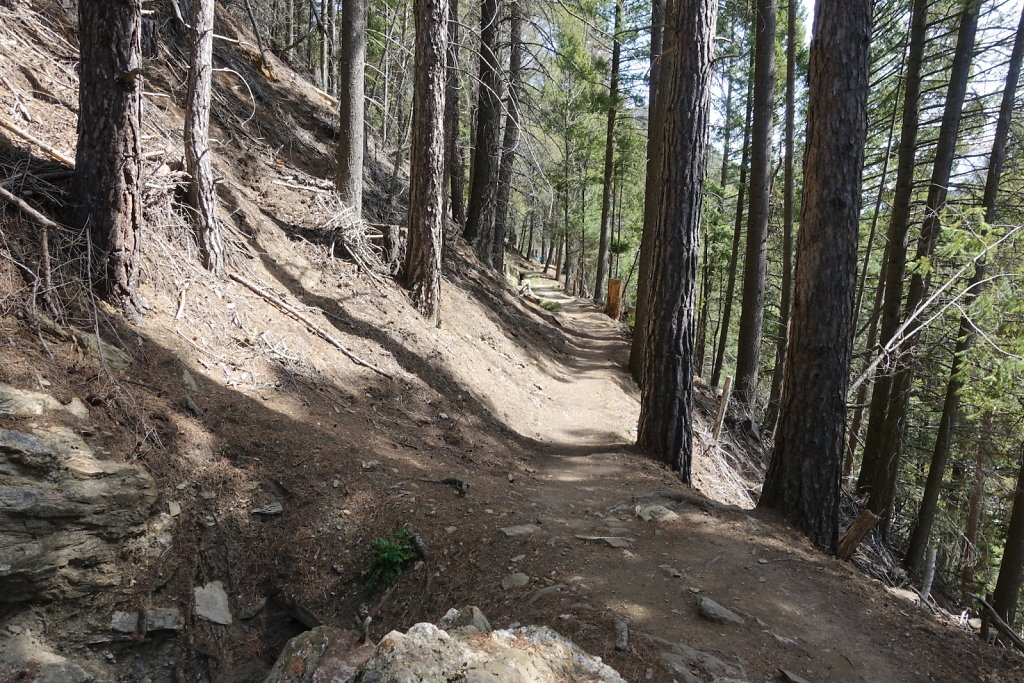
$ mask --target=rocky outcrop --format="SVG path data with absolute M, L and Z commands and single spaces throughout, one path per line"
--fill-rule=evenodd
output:
M 291 639 L 265 683 L 311 683 L 318 681 L 365 683 L 411 683 L 415 681 L 450 681 L 509 683 L 537 683 L 569 681 L 584 683 L 625 683 L 617 672 L 549 628 L 532 626 L 507 630 L 485 631 L 491 626 L 476 607 L 466 607 L 461 610 L 452 610 L 439 622 L 452 630 L 447 631 L 428 623 L 417 624 L 404 633 L 394 631 L 386 635 L 377 646 L 361 645 L 351 632 L 329 627 L 320 627 Z
M 30 434 L 0 429 L 0 603 L 20 603 L 39 598 L 77 597 L 121 582 L 116 560 L 126 542 L 144 533 L 151 509 L 158 496 L 154 479 L 140 466 L 97 460 L 80 436 L 64 427 L 52 427 Z

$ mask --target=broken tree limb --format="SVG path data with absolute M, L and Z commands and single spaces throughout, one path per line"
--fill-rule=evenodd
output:
M 0 118 L 0 128 L 8 131 L 27 141 L 56 159 L 66 164 L 72 168 L 75 168 L 75 160 L 46 143 L 2 118 Z
M 837 558 L 844 561 L 849 560 L 863 539 L 879 521 L 879 517 L 870 510 L 865 507 L 849 526 L 838 542 Z
M 719 437 L 723 422 L 727 411 L 733 379 L 733 376 L 727 376 L 723 388 L 723 392 L 718 409 L 713 429 L 712 443 L 717 442 Z
M 0 186 L 0 199 L 4 200 L 30 217 L 38 224 L 45 228 L 55 230 L 60 230 L 60 225 L 50 219 L 19 198 L 9 192 Z
M 987 601 L 978 595 L 972 593 L 969 595 L 980 603 L 989 617 L 999 630 L 1020 650 L 1024 653 L 1024 639 L 1011 628 Z
M 371 363 L 364 360 L 357 356 L 335 337 L 313 322 L 294 307 L 288 304 L 269 291 L 231 272 L 229 278 L 241 284 L 259 296 L 265 299 L 307 326 L 309 330 L 329 343 L 339 350 L 355 364 L 369 369 L 389 379 L 395 379 L 393 375 Z

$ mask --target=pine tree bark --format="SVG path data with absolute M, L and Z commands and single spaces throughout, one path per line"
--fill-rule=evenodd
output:
M 950 177 L 956 153 L 956 144 L 972 59 L 980 9 L 980 0 L 967 0 L 962 13 L 935 158 L 915 260 L 919 263 L 933 256 L 941 231 L 941 212 L 946 203 Z M 896 367 L 887 405 L 877 468 L 868 503 L 869 508 L 881 518 L 879 528 L 886 533 L 895 497 L 900 462 L 902 458 L 903 438 L 915 364 L 914 358 L 918 337 L 915 333 L 898 346 Z M 913 314 L 925 299 L 930 283 L 930 275 L 915 271 L 911 277 L 905 309 L 904 319 Z
M 508 80 L 508 91 L 506 101 L 506 121 L 503 134 L 501 158 L 496 191 L 495 236 L 491 259 L 492 266 L 500 271 L 504 268 L 504 256 L 506 237 L 510 220 L 510 196 L 520 135 L 520 97 L 523 50 L 522 37 L 523 18 L 521 0 L 509 0 L 510 30 L 509 34 L 510 50 Z
M 363 164 L 365 129 L 364 118 L 365 58 L 366 48 L 367 0 L 346 0 L 342 9 L 342 25 L 339 61 L 340 78 L 339 89 L 339 140 L 337 154 L 336 185 L 341 201 L 350 206 L 358 217 L 362 218 Z
M 905 563 L 913 575 L 920 574 L 937 512 L 939 495 L 959 415 L 962 366 L 976 334 L 975 327 L 968 314 L 962 314 L 935 445 L 917 519 L 908 546 Z M 983 199 L 984 220 L 987 225 L 997 221 L 997 200 L 1018 83 L 1024 52 L 1024 9 L 1022 11 L 1005 81 L 990 154 Z M 976 263 L 974 273 L 968 285 L 968 294 L 965 298 L 964 309 L 969 311 L 982 292 L 986 282 L 987 264 L 983 258 Z
M 622 0 L 616 0 L 612 38 L 613 42 L 609 88 L 609 106 L 607 115 L 602 197 L 602 206 L 598 255 L 596 266 L 596 281 L 594 293 L 594 300 L 597 305 L 602 305 L 606 297 L 608 268 L 609 245 L 612 217 L 612 210 L 611 206 L 613 187 L 615 141 L 615 127 L 618 108 L 619 86 L 619 76 L 621 45 L 619 36 L 622 18 Z
M 870 3 L 851 3 L 846 0 L 817 0 L 809 72 L 809 100 L 804 168 L 805 188 L 801 214 L 793 310 L 779 422 L 774 439 L 775 447 L 758 506 L 779 509 L 818 546 L 830 554 L 836 552 L 846 393 L 851 355 L 853 304 L 856 277 L 861 180 L 863 170 L 872 10 Z
M 978 443 L 975 458 L 975 464 L 962 544 L 960 581 L 961 585 L 961 598 L 964 603 L 970 602 L 970 594 L 976 590 L 974 583 L 975 570 L 979 561 L 978 544 L 984 496 L 986 470 L 991 454 L 991 442 L 994 417 L 992 411 L 987 411 L 982 418 Z
M 465 222 L 465 203 L 464 199 L 465 169 L 459 135 L 460 80 L 458 54 L 459 46 L 459 31 L 458 0 L 451 0 L 449 6 L 447 62 L 447 79 L 445 129 L 446 139 L 446 163 L 448 171 L 450 187 L 448 196 L 450 215 L 456 226 L 463 226 Z
M 95 291 L 131 318 L 140 314 L 142 304 L 138 289 L 140 232 L 142 223 L 142 202 L 141 111 L 142 107 L 141 0 L 81 0 L 79 8 L 80 76 L 78 132 L 75 173 L 72 193 L 74 226 L 87 233 L 91 250 L 90 274 Z
M 766 271 L 766 251 L 769 211 L 771 164 L 772 120 L 774 111 L 776 6 L 775 0 L 756 0 L 755 15 L 755 58 L 749 206 L 737 357 L 737 364 L 734 395 L 737 408 L 753 419 L 756 400 L 764 310 L 764 294 Z
M 445 212 L 444 200 L 445 178 L 445 138 L 444 131 L 446 83 L 447 32 L 445 28 L 449 15 L 448 0 L 414 0 L 415 40 L 414 95 L 411 148 L 409 204 L 409 226 L 403 277 L 403 285 L 410 290 L 414 305 L 423 316 L 439 324 L 440 318 L 440 281 Z
M 1021 447 L 1021 457 L 1011 514 L 1006 536 L 1002 559 L 995 589 L 993 595 L 993 608 L 1011 628 L 1014 624 L 1021 587 L 1024 582 L 1024 447 Z
M 499 37 L 499 0 L 481 0 L 481 40 L 479 60 L 479 88 L 476 124 L 476 146 L 474 151 L 470 191 L 464 237 L 473 244 L 479 258 L 486 263 L 492 263 L 496 205 L 496 185 L 500 156 L 500 65 L 498 41 Z
M 795 97 L 796 41 L 796 0 L 787 0 L 787 35 L 784 145 L 783 232 L 783 255 L 778 337 L 776 343 L 776 353 L 768 404 L 763 426 L 768 431 L 773 431 L 777 420 L 783 380 L 786 348 L 788 344 L 789 319 L 791 310 L 792 287 L 794 210 Z
M 664 34 L 665 77 L 658 95 L 655 133 L 662 148 L 656 173 L 661 180 L 655 197 L 657 209 L 653 229 L 650 310 L 646 325 L 647 336 L 638 431 L 638 445 L 679 472 L 681 479 L 689 483 L 692 451 L 692 362 L 694 323 L 694 299 L 707 142 L 717 0 L 669 0 L 666 6 L 666 24 L 677 29 Z
M 657 103 L 660 87 L 661 57 L 663 50 L 666 0 L 653 0 L 651 19 L 651 58 L 648 97 L 648 128 L 643 227 L 639 252 L 634 325 L 628 364 L 631 374 L 638 383 L 643 382 L 643 367 L 646 354 L 646 324 L 650 286 L 654 217 L 656 209 L 655 200 L 658 189 L 657 169 L 660 163 L 660 137 L 655 134 L 660 124 L 656 121 Z
M 211 81 L 214 14 L 214 0 L 193 0 L 191 12 L 190 51 L 190 67 L 187 80 L 187 93 L 184 136 L 186 167 L 189 176 L 188 197 L 195 216 L 200 254 L 204 267 L 218 275 L 223 275 L 224 257 L 221 229 L 217 216 L 217 198 L 212 168 L 212 155 L 209 145 L 209 122 L 212 93 Z
M 887 256 L 884 277 L 884 297 L 881 310 L 879 342 L 884 346 L 891 341 L 899 326 L 903 297 L 917 145 L 921 75 L 927 27 L 928 0 L 915 0 L 912 9 L 908 56 L 904 81 L 904 95 L 896 181 L 887 234 Z M 880 369 L 874 383 L 868 417 L 868 425 L 857 487 L 859 494 L 870 491 L 878 469 L 885 408 L 891 386 L 892 364 Z

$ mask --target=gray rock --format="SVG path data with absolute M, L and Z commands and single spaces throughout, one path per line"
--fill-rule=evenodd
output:
M 66 428 L 52 426 L 33 435 L 0 429 L 0 603 L 18 603 L 36 599 L 76 598 L 121 583 L 116 564 L 124 548 L 147 532 L 147 521 L 158 494 L 154 480 L 143 468 L 129 464 L 97 460 L 83 440 Z
M 361 469 L 365 472 L 383 472 L 386 468 L 385 464 L 379 460 L 370 460 L 361 462 Z
M 501 530 L 503 534 L 508 537 L 512 537 L 531 534 L 540 530 L 540 527 L 534 524 L 524 524 L 522 525 L 516 525 L 502 528 Z
M 453 636 L 431 624 L 415 624 L 405 634 L 394 631 L 384 637 L 371 657 L 362 665 L 353 681 L 360 683 L 371 683 L 456 680 L 501 683 L 531 683 L 537 681 L 572 681 L 582 683 L 624 683 L 624 679 L 616 672 L 596 658 L 590 656 L 573 643 L 548 628 L 531 626 L 509 630 L 493 631 L 487 635 Z
M 144 623 L 146 631 L 152 631 L 171 630 L 176 631 L 182 629 L 184 625 L 182 616 L 180 612 L 177 608 L 153 608 L 143 612 Z
M 460 609 L 452 608 L 437 622 L 437 627 L 454 635 L 469 635 L 475 633 L 489 633 L 492 629 L 491 624 L 480 610 L 474 606 L 466 606 Z
M 193 392 L 198 392 L 198 386 L 193 376 L 188 369 L 183 369 L 182 374 L 182 380 L 188 389 Z
M 537 590 L 528 601 L 526 605 L 531 605 L 541 599 L 554 593 L 560 592 L 569 586 L 560 583 L 545 587 Z
M 335 683 L 346 683 L 352 680 L 361 664 L 374 652 L 374 645 L 360 644 L 358 636 L 346 630 L 328 626 L 320 626 L 290 639 L 266 679 L 264 683 L 319 683 L 326 680 Z
M 700 616 L 712 622 L 724 624 L 732 624 L 741 626 L 745 625 L 744 620 L 734 612 L 722 606 L 713 600 L 705 596 L 699 596 L 697 599 L 697 608 Z
M 80 399 L 74 398 L 68 405 L 63 405 L 55 398 L 48 394 L 18 389 L 5 384 L 0 384 L 0 415 L 7 415 L 17 417 L 27 417 L 40 416 L 48 412 L 63 411 L 82 419 L 87 419 L 89 415 L 88 409 Z
M 266 516 L 273 516 L 281 514 L 283 511 L 283 506 L 281 502 L 275 500 L 261 507 L 251 510 L 251 514 Z
M 663 522 L 678 519 L 679 515 L 675 512 L 664 505 L 658 504 L 648 504 L 644 505 L 637 505 L 635 508 L 636 515 L 644 521 L 652 521 Z
M 518 572 L 504 577 L 501 581 L 501 587 L 507 591 L 516 588 L 524 587 L 529 584 L 530 580 L 529 576 L 524 573 Z
M 228 625 L 232 623 L 232 617 L 228 601 L 228 597 L 220 580 L 208 583 L 202 587 L 194 588 L 195 614 L 202 618 L 217 624 Z
M 20 672 L 31 672 L 26 680 L 36 683 L 90 683 L 96 679 L 80 665 L 55 652 L 44 642 L 31 635 L 17 635 L 13 636 L 0 636 L 0 677 L 5 681 L 23 680 L 19 677 Z
M 121 633 L 136 633 L 138 629 L 140 616 L 138 612 L 132 612 L 116 611 L 112 616 L 110 626 L 111 630 Z
M 721 683 L 728 681 L 748 681 L 742 660 L 738 660 L 733 664 L 711 654 L 680 643 L 673 643 L 659 638 L 651 637 L 649 639 L 661 650 L 660 657 L 664 668 L 670 673 L 678 676 L 686 683 L 704 683 L 709 680 Z
M 783 680 L 789 683 L 810 683 L 806 679 L 794 673 L 783 668 L 780 668 L 779 670 Z
M 605 544 L 614 548 L 628 548 L 636 543 L 636 539 L 632 538 L 616 536 L 598 536 L 576 535 L 580 539 Z
M 90 415 L 89 409 L 82 400 L 74 396 L 70 402 L 62 407 L 67 412 L 82 420 L 86 420 L 89 419 Z

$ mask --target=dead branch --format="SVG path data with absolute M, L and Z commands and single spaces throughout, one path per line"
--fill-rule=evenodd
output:
M 984 599 L 978 595 L 971 593 L 971 597 L 977 600 L 982 606 L 993 621 L 998 629 L 1011 640 L 1015 647 L 1024 652 L 1024 640 L 1005 622 L 994 608 Z
M 0 117 L 0 127 L 12 133 L 38 147 L 49 155 L 73 168 L 75 167 L 75 161 L 71 158 L 29 133 L 15 126 L 11 123 Z
M 2 187 L 0 187 L 0 198 L 6 201 L 33 219 L 36 223 L 45 228 L 55 230 L 60 230 L 60 225 L 50 219 L 19 198 L 12 194 Z
M 850 525 L 838 543 L 837 558 L 845 561 L 850 559 L 863 539 L 879 521 L 879 517 L 866 507 L 859 514 Z
M 231 273 L 229 278 L 241 284 L 254 293 L 265 299 L 307 326 L 309 330 L 335 347 L 357 365 L 367 368 L 389 379 L 395 379 L 393 375 L 371 363 L 364 360 L 357 356 L 335 337 L 317 325 L 295 308 L 285 302 L 269 291 L 253 283 L 238 275 Z

